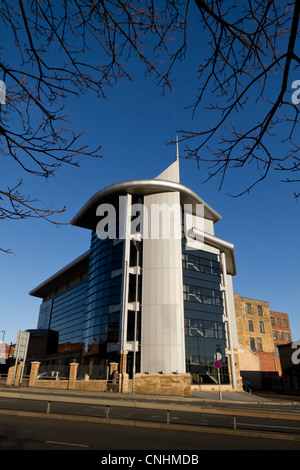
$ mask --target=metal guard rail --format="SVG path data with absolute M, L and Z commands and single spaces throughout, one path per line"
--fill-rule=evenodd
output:
M 212 408 L 201 406 L 179 405 L 173 404 L 169 406 L 165 403 L 164 404 L 141 402 L 127 402 L 126 398 L 119 401 L 108 399 L 89 398 L 69 396 L 64 397 L 45 394 L 31 394 L 10 392 L 0 392 L 0 398 L 11 398 L 12 396 L 19 399 L 43 401 L 47 403 L 46 413 L 49 414 L 51 410 L 51 403 L 54 402 L 81 404 L 103 405 L 105 408 L 105 419 L 109 419 L 109 412 L 111 407 L 159 410 L 166 410 L 166 423 L 170 425 L 170 412 L 175 411 L 208 414 L 233 416 L 233 429 L 237 430 L 236 421 L 236 417 L 245 417 L 262 418 L 284 420 L 300 421 L 300 413 L 286 413 L 266 411 L 255 411 L 240 409 L 234 409 Z

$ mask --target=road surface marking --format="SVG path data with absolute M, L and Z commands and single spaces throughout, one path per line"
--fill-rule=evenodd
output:
M 237 423 L 237 426 L 249 426 L 256 427 L 254 426 L 260 427 L 264 427 L 280 429 L 286 429 L 295 430 L 299 430 L 300 428 L 296 427 L 272 425 L 264 424 L 255 424 L 241 423 Z
M 61 442 L 55 441 L 44 441 L 48 444 L 53 444 L 66 445 L 70 446 L 85 447 L 89 447 L 89 445 L 84 445 L 72 443 Z

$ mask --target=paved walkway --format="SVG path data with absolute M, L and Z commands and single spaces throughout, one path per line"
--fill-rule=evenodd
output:
M 72 396 L 93 397 L 98 399 L 105 398 L 115 399 L 127 401 L 144 401 L 148 402 L 159 401 L 188 402 L 192 404 L 219 402 L 220 404 L 233 403 L 255 403 L 272 405 L 273 404 L 287 404 L 300 405 L 300 395 L 296 396 L 281 395 L 273 393 L 263 392 L 248 393 L 243 391 L 237 392 L 226 392 L 222 391 L 221 399 L 218 391 L 193 391 L 191 397 L 183 397 L 185 398 L 167 396 L 145 395 L 138 394 L 134 395 L 104 392 L 61 390 L 20 387 L 12 387 L 0 386 L 0 392 L 8 392 L 25 394 L 66 395 Z
M 239 402 L 263 402 L 271 400 L 268 398 L 262 397 L 252 393 L 244 392 L 224 392 L 224 390 L 221 394 L 222 401 Z M 206 401 L 216 401 L 220 400 L 220 395 L 218 391 L 192 391 L 192 398 L 201 400 Z
M 273 393 L 250 393 L 241 391 L 239 392 L 224 392 L 223 390 L 221 397 L 224 402 L 258 403 L 267 403 L 269 404 L 281 402 L 284 403 L 289 403 L 294 402 L 300 404 L 300 396 L 293 396 L 281 395 Z M 220 396 L 218 391 L 192 391 L 192 399 L 196 399 L 206 401 L 220 401 Z

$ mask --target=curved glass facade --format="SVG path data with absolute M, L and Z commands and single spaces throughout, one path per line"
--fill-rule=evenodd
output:
M 122 273 L 123 241 L 117 243 L 113 240 L 100 240 L 93 231 L 91 239 L 88 274 L 87 279 L 53 298 L 52 303 L 51 315 L 49 319 L 48 328 L 58 333 L 58 352 L 79 351 L 81 356 L 92 355 L 100 355 L 105 357 L 109 348 L 108 344 L 119 343 L 120 314 Z
M 62 351 L 66 349 L 82 349 L 82 326 L 85 318 L 86 296 L 86 282 L 82 282 L 54 298 L 52 304 L 52 308 L 50 326 L 51 330 L 58 332 L 58 350 Z
M 102 240 L 98 238 L 94 231 L 91 238 L 91 246 L 87 285 L 87 299 L 85 320 L 83 326 L 83 336 L 85 353 L 90 353 L 107 352 L 107 343 L 118 343 L 119 338 L 120 315 L 122 272 L 123 248 L 123 241 L 117 242 L 110 239 Z

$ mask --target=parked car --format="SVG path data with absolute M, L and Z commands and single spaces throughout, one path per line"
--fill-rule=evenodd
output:
M 256 390 L 255 389 L 255 388 L 253 384 L 252 384 L 248 381 L 244 381 L 243 383 L 243 387 L 244 391 L 246 391 L 250 393 Z
M 58 380 L 58 378 L 59 372 L 54 371 L 48 372 L 50 371 L 45 371 L 37 376 L 37 379 L 40 380 Z

